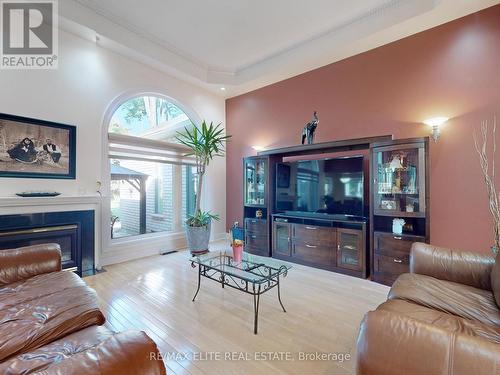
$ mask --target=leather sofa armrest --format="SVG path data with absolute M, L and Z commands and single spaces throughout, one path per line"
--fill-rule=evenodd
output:
M 357 375 L 418 375 L 422 374 L 487 375 L 495 373 L 500 367 L 500 346 L 484 339 L 451 331 L 395 313 L 386 311 L 374 311 L 368 313 L 362 322 L 357 344 Z
M 0 250 L 0 286 L 6 285 L 11 283 L 30 278 L 37 275 L 47 273 L 60 271 L 62 269 L 61 264 L 61 252 L 59 244 L 42 244 L 14 249 Z
M 433 246 L 423 243 L 414 243 L 412 246 L 410 260 L 410 272 L 430 276 L 439 279 L 467 285 L 486 290 L 491 290 L 491 282 L 490 275 L 495 261 L 493 257 L 484 254 L 462 251 L 458 251 L 440 247 Z

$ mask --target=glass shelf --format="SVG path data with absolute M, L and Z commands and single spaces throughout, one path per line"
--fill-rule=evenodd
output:
M 265 206 L 266 190 L 266 172 L 267 168 L 265 159 L 245 159 L 245 184 L 244 189 L 245 191 L 244 204 L 254 206 Z
M 373 159 L 375 175 L 374 182 L 374 214 L 379 215 L 389 216 L 418 217 L 425 216 L 425 156 L 424 146 L 416 145 L 403 145 L 399 146 L 382 147 L 374 150 L 374 159 Z

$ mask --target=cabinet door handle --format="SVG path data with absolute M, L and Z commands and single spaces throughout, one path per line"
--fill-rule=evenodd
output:
M 318 228 L 310 226 L 306 226 L 305 228 L 309 230 L 315 230 Z
M 356 247 L 355 247 L 351 245 L 344 245 L 343 248 L 350 250 L 356 250 Z
M 251 220 L 252 223 L 257 223 L 257 221 L 255 220 Z
M 397 240 L 401 240 L 403 238 L 400 236 L 393 236 L 393 238 Z
M 392 260 L 396 263 L 402 263 L 402 260 L 398 259 L 394 259 Z
M 251 237 L 252 239 L 256 239 L 258 237 L 256 235 L 252 235 Z
M 313 245 L 306 244 L 306 247 L 311 248 L 317 248 L 317 246 Z

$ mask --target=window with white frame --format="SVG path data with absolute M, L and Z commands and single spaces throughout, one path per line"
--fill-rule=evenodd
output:
M 187 149 L 175 141 L 176 132 L 192 125 L 191 120 L 178 106 L 161 97 L 155 96 L 139 96 L 126 101 L 116 110 L 111 119 L 108 130 L 109 145 L 111 216 L 110 226 L 112 239 L 158 232 L 180 232 L 186 217 L 194 211 L 196 192 L 194 160 L 186 155 Z

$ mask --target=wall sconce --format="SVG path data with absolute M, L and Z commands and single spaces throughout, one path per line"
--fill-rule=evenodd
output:
M 448 121 L 449 118 L 445 117 L 434 117 L 436 118 L 431 118 L 424 121 L 422 122 L 427 125 L 431 127 L 432 127 L 432 137 L 434 141 L 436 143 L 440 135 L 440 128 L 444 123 Z

